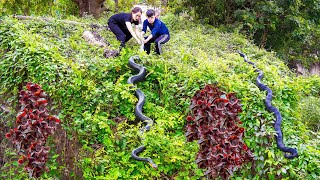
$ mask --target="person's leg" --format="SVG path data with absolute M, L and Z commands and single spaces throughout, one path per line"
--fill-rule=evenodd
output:
M 125 35 L 125 42 L 129 41 L 132 37 L 131 33 L 126 29 L 122 29 Z
M 150 50 L 151 44 L 152 43 L 155 41 L 156 37 L 152 37 L 154 38 L 151 38 L 148 42 L 144 44 L 144 50 L 148 53 L 146 54 L 150 54 Z M 149 37 L 147 36 L 143 38 L 147 39 Z
M 162 52 L 162 44 L 164 44 L 169 41 L 170 37 L 170 36 L 169 34 L 165 34 L 160 36 L 156 39 L 155 40 L 156 52 L 157 54 L 161 54 Z
M 115 34 L 117 39 L 121 42 L 120 49 L 123 47 L 125 47 L 126 37 L 125 33 L 122 30 L 118 25 L 113 23 L 109 23 L 108 26 L 113 33 Z
M 145 50 L 147 54 L 150 54 L 150 45 L 151 47 L 150 39 L 148 42 L 144 44 L 144 52 Z M 145 39 L 149 38 L 147 37 L 147 36 L 143 38 Z

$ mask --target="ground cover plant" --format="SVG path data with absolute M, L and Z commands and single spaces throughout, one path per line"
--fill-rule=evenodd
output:
M 47 139 L 49 135 L 53 135 L 56 129 L 56 125 L 60 123 L 60 120 L 57 118 L 48 114 L 48 111 L 45 106 L 49 103 L 46 98 L 47 96 L 38 84 L 34 84 L 29 82 L 26 85 L 27 90 L 21 90 L 19 96 L 19 103 L 21 107 L 16 119 L 16 127 L 12 129 L 6 134 L 6 138 L 11 140 L 16 148 L 17 154 L 21 157 L 18 161 L 19 164 L 27 164 L 23 167 L 28 173 L 30 178 L 33 177 L 39 177 L 44 171 L 48 171 L 48 167 L 46 167 L 46 164 L 50 147 L 46 145 Z
M 187 116 L 186 135 L 188 141 L 198 140 L 200 148 L 199 152 L 197 153 L 196 162 L 199 168 L 206 169 L 205 175 L 207 175 L 210 179 L 220 177 L 223 179 L 229 179 L 233 174 L 233 172 L 243 164 L 252 160 L 253 159 L 253 155 L 247 146 L 242 140 L 244 133 L 244 128 L 237 126 L 243 123 L 239 119 L 238 114 L 241 110 L 239 99 L 237 99 L 234 93 L 229 93 L 227 94 L 223 92 L 214 84 L 209 84 L 202 89 L 196 92 L 196 93 L 192 98 L 190 107 L 191 115 Z
M 281 60 L 275 57 L 274 53 L 259 49 L 238 33 L 228 33 L 220 29 L 189 22 L 183 18 L 169 14 L 161 17 L 168 25 L 172 33 L 170 42 L 164 46 L 164 54 L 160 56 L 148 55 L 139 51 L 132 41 L 128 41 L 128 47 L 123 50 L 120 56 L 110 59 L 104 57 L 102 48 L 88 44 L 81 36 L 83 31 L 91 28 L 86 26 L 66 24 L 58 21 L 21 21 L 8 17 L 3 18 L 0 27 L 0 72 L 1 132 L 2 138 L 13 127 L 18 105 L 18 95 L 25 82 L 39 83 L 52 100 L 51 112 L 57 112 L 59 119 L 63 122 L 61 132 L 48 139 L 50 149 L 47 164 L 49 171 L 42 174 L 40 178 L 98 179 L 199 179 L 206 176 L 205 171 L 196 165 L 196 154 L 199 150 L 197 142 L 186 142 L 185 132 L 186 118 L 189 113 L 190 101 L 196 92 L 208 84 L 216 83 L 227 92 L 235 92 L 243 109 L 239 116 L 245 129 L 243 141 L 253 153 L 254 157 L 252 161 L 236 171 L 230 179 L 241 179 L 245 176 L 249 179 L 316 179 L 319 175 L 319 133 L 305 125 L 302 120 L 302 115 L 307 109 L 301 108 L 299 103 L 307 96 L 320 97 L 320 80 L 318 76 L 308 77 L 296 77 Z M 144 114 L 156 121 L 153 128 L 142 137 L 148 146 L 141 156 L 152 158 L 158 166 L 156 170 L 142 162 L 138 162 L 130 158 L 131 150 L 140 145 L 139 132 L 139 122 L 135 119 L 134 108 L 137 100 L 126 81 L 133 73 L 128 66 L 128 59 L 133 55 L 138 55 L 147 70 L 146 80 L 137 84 L 147 97 Z M 265 92 L 261 92 L 255 85 L 256 73 L 252 67 L 247 65 L 238 54 L 237 49 L 245 53 L 265 74 L 263 81 L 274 91 L 273 105 L 278 107 L 283 117 L 282 127 L 285 145 L 299 149 L 299 158 L 287 160 L 275 146 L 273 125 L 274 119 L 272 114 L 267 112 L 263 103 Z M 21 179 L 29 177 L 17 163 L 12 144 L 4 138 L 0 144 L 0 178 Z M 111 32 L 102 30 L 98 32 L 109 42 L 114 50 L 119 44 Z M 60 134 L 65 134 L 64 141 L 73 143 L 54 143 L 61 142 Z M 72 148 L 72 155 L 65 149 Z M 73 17 L 73 21 L 83 21 Z

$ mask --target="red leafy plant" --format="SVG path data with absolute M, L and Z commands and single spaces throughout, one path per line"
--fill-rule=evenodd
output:
M 28 173 L 30 177 L 39 177 L 44 171 L 48 171 L 48 167 L 46 167 L 46 162 L 48 157 L 49 147 L 45 145 L 47 140 L 48 136 L 53 134 L 56 129 L 56 125 L 60 123 L 60 120 L 57 118 L 48 114 L 48 110 L 45 108 L 47 104 L 46 95 L 45 93 L 38 84 L 34 84 L 29 82 L 26 86 L 26 90 L 20 91 L 19 98 L 20 96 L 19 103 L 21 108 L 17 115 L 16 120 L 16 127 L 4 136 L 12 141 L 15 146 L 17 150 L 17 154 L 20 155 L 20 159 L 18 161 L 19 164 L 26 164 L 24 168 Z
M 187 122 L 185 135 L 188 142 L 190 142 L 197 139 L 200 149 L 196 156 L 196 162 L 199 168 L 206 169 L 205 175 L 207 175 L 210 179 L 220 177 L 223 179 L 229 179 L 237 168 L 240 168 L 243 163 L 251 161 L 253 159 L 253 155 L 247 146 L 243 141 L 244 132 L 244 128 L 237 125 L 243 124 L 238 117 L 238 113 L 241 112 L 241 107 L 239 102 L 234 93 L 224 94 L 215 84 L 205 85 L 205 88 L 197 91 L 191 101 L 190 109 L 191 111 L 191 115 L 187 116 Z

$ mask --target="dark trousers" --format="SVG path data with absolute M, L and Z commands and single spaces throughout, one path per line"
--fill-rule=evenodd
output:
M 112 22 L 110 22 L 109 21 L 108 26 L 113 33 L 115 34 L 117 39 L 121 42 L 120 49 L 123 47 L 125 47 L 125 43 L 131 39 L 132 37 L 131 33 L 129 32 L 127 28 L 120 27 L 119 25 Z
M 150 53 L 150 49 L 151 43 L 155 43 L 155 47 L 156 47 L 155 51 L 157 54 L 161 54 L 162 52 L 162 44 L 164 44 L 169 41 L 170 37 L 170 35 L 168 34 L 164 34 L 160 36 L 156 36 L 151 39 L 146 43 L 144 45 L 144 49 L 147 53 L 148 54 Z M 144 38 L 147 39 L 147 37 Z

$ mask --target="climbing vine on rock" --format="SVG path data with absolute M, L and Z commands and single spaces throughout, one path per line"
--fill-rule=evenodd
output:
M 44 107 L 48 104 L 46 98 L 47 96 L 38 84 L 27 83 L 26 88 L 27 88 L 26 92 L 25 90 L 20 91 L 20 98 L 19 102 L 21 106 L 20 112 L 18 114 L 16 120 L 16 127 L 6 134 L 6 138 L 10 139 L 13 143 L 17 150 L 17 154 L 20 155 L 20 159 L 18 161 L 19 164 L 26 164 L 25 169 L 29 174 L 30 177 L 39 177 L 44 171 L 49 169 L 46 166 L 46 162 L 48 157 L 49 147 L 45 145 L 47 140 L 48 136 L 53 134 L 56 129 L 56 125 L 60 123 L 60 120 L 57 118 L 48 114 L 48 110 Z
M 239 102 L 234 93 L 224 94 L 216 85 L 212 84 L 210 85 L 206 85 L 204 89 L 198 90 L 192 99 L 190 107 L 191 115 L 187 116 L 186 135 L 188 141 L 198 140 L 198 144 L 200 145 L 200 149 L 196 157 L 196 162 L 199 168 L 206 169 L 205 175 L 208 175 L 209 178 L 215 178 L 220 176 L 223 179 L 227 179 L 234 174 L 232 173 L 243 164 L 252 160 L 253 159 L 253 155 L 247 146 L 243 141 L 244 133 L 244 128 L 237 125 L 243 124 L 238 117 L 238 113 L 241 112 L 241 107 Z

